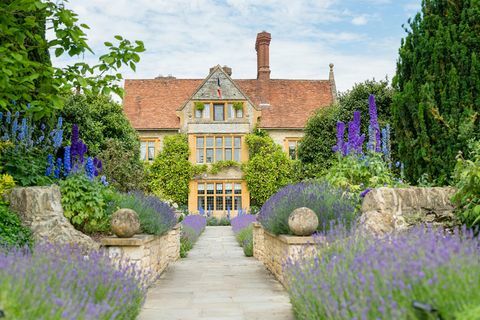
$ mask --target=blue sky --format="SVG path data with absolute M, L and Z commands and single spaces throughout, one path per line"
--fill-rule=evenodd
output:
M 405 34 L 401 26 L 419 10 L 421 0 L 267 0 L 260 1 L 248 0 L 99 0 L 70 0 L 68 6 L 78 13 L 81 21 L 92 27 L 88 32 L 91 46 L 98 55 L 104 53 L 103 42 L 112 40 L 115 34 L 120 34 L 132 40 L 144 40 L 147 51 L 143 55 L 136 72 L 125 70 L 125 78 L 153 78 L 159 75 L 172 75 L 178 78 L 205 78 L 210 67 L 218 64 L 232 66 L 234 78 L 256 78 L 256 55 L 254 47 L 256 34 L 264 29 L 272 34 L 270 50 L 271 78 L 302 79 L 328 79 L 328 63 L 334 63 L 337 86 L 340 91 L 348 90 L 355 83 L 374 78 L 393 77 L 400 41 Z M 53 61 L 59 66 L 75 60 L 64 58 Z M 94 61 L 95 57 L 86 55 L 85 60 Z

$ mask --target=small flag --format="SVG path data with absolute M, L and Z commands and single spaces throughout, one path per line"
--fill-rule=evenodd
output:
M 218 76 L 217 81 L 217 94 L 220 99 L 222 98 L 222 94 L 220 80 Z

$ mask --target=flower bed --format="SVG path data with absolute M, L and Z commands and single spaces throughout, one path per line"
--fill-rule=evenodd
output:
M 188 251 L 192 249 L 195 242 L 196 242 L 200 235 L 205 229 L 207 222 L 205 217 L 201 215 L 189 215 L 184 218 L 181 224 L 182 224 L 182 231 L 180 241 L 180 255 L 182 258 L 187 257 Z
M 325 235 L 330 246 L 321 248 L 315 257 L 298 260 L 287 265 L 287 285 L 297 319 L 414 319 L 420 318 L 467 319 L 475 319 L 480 312 L 480 295 L 478 288 L 480 281 L 480 273 L 472 271 L 480 268 L 479 247 L 480 241 L 468 230 L 456 230 L 454 234 L 447 234 L 441 229 L 434 229 L 426 227 L 417 227 L 409 231 L 393 235 L 387 238 L 376 238 L 372 236 L 336 227 Z M 422 309 L 430 309 L 438 311 L 422 315 Z
M 145 282 L 146 276 L 139 273 L 133 265 L 124 261 L 119 263 L 115 267 L 110 259 L 102 252 L 94 252 L 85 257 L 80 250 L 69 246 L 57 247 L 51 245 L 43 244 L 35 247 L 33 253 L 26 249 L 20 249 L 7 252 L 0 252 L 0 287 L 1 305 L 7 319 L 43 319 L 47 320 L 74 319 L 134 319 L 138 316 L 146 291 Z
M 253 256 L 253 222 L 255 222 L 257 218 L 257 215 L 243 214 L 237 216 L 231 220 L 231 225 L 234 232 L 237 240 L 242 247 L 245 255 L 248 256 Z

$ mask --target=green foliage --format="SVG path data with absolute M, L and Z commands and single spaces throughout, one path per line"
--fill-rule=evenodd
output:
M 2 171 L 15 178 L 16 182 L 19 186 L 40 186 L 52 184 L 51 178 L 45 176 L 47 152 L 39 148 L 34 148 L 26 150 L 20 150 L 15 148 L 12 143 L 3 147 L 0 151 L 0 163 L 2 163 Z
M 1 175 L 0 176 L 0 204 L 2 201 L 2 196 L 8 192 L 13 188 L 15 187 L 15 182 L 12 176 L 7 174 L 3 174 Z
M 107 212 L 108 204 L 113 200 L 116 195 L 113 190 L 96 181 L 90 181 L 84 174 L 70 175 L 67 179 L 60 181 L 60 186 L 62 197 L 62 205 L 64 210 L 64 214 L 77 229 L 86 233 L 107 232 L 110 228 L 109 223 L 110 218 Z
M 393 187 L 402 185 L 401 184 L 400 180 L 396 178 L 394 174 L 382 157 L 382 153 L 370 153 L 362 159 L 356 156 L 347 156 L 343 157 L 339 156 L 327 173 L 324 177 L 325 180 L 335 187 L 339 187 L 352 193 L 356 194 L 368 188 L 371 188 L 387 186 Z
M 219 218 L 213 217 L 208 217 L 207 220 L 207 226 L 230 226 L 230 220 L 226 217 Z
M 253 256 L 253 226 L 251 223 L 248 227 L 244 228 L 237 233 L 236 235 L 236 239 L 240 245 L 243 249 L 245 256 L 249 257 Z
M 203 111 L 205 106 L 203 102 L 194 102 L 194 106 L 195 110 Z
M 123 76 L 118 72 L 122 66 L 127 66 L 134 70 L 140 59 L 138 53 L 145 51 L 142 41 L 131 42 L 116 35 L 117 45 L 108 42 L 104 42 L 109 52 L 99 57 L 98 64 L 90 65 L 82 61 L 62 68 L 51 65 L 49 52 L 54 52 L 56 57 L 66 55 L 83 59 L 85 54 L 92 51 L 88 44 L 84 30 L 90 28 L 86 25 L 78 23 L 78 17 L 73 11 L 66 8 L 62 2 L 35 0 L 7 0 L 0 2 L 0 24 L 2 28 L 0 35 L 0 108 L 6 108 L 11 101 L 17 101 L 16 110 L 24 109 L 26 102 L 31 104 L 30 112 L 34 114 L 37 118 L 54 114 L 63 104 L 62 93 L 69 92 L 74 88 L 95 94 L 101 93 L 106 95 L 113 92 L 121 96 L 123 91 L 119 84 Z M 54 34 L 54 40 L 48 41 L 45 36 L 47 20 Z
M 235 102 L 233 102 L 233 106 L 232 104 L 234 110 L 239 111 L 237 110 L 242 110 L 244 106 L 244 103 L 239 101 Z
M 103 150 L 97 156 L 103 161 L 103 169 L 101 174 L 106 175 L 108 183 L 120 191 L 125 192 L 133 190 L 144 190 L 146 187 L 144 163 L 139 159 L 137 149 L 126 149 L 122 143 L 122 142 L 116 139 L 107 139 Z
M 204 164 L 198 164 L 193 166 L 193 174 L 196 175 L 203 174 L 201 173 L 217 174 L 225 168 L 236 167 L 240 168 L 241 164 L 235 161 L 231 160 L 221 160 L 223 161 L 218 161 L 214 163 L 209 167 L 208 165 Z
M 163 149 L 155 159 L 149 170 L 149 186 L 153 193 L 163 199 L 173 201 L 180 205 L 187 203 L 189 190 L 189 182 L 192 177 L 194 172 L 193 167 L 189 160 L 189 149 L 187 136 L 183 134 L 178 134 L 165 137 Z
M 455 158 L 458 152 L 467 150 L 468 139 L 480 137 L 480 118 L 479 114 L 480 98 L 480 31 L 478 21 L 480 14 L 480 7 L 478 1 L 422 1 L 422 9 L 413 20 L 409 20 L 409 28 L 405 28 L 407 34 L 400 47 L 396 75 L 392 83 L 397 90 L 392 107 L 393 125 L 395 131 L 399 158 L 404 163 L 407 178 L 412 181 L 417 181 L 422 175 L 438 184 L 449 184 L 456 163 Z
M 188 237 L 181 237 L 180 240 L 180 256 L 181 258 L 185 258 L 188 256 L 188 252 L 193 248 L 193 244 L 192 243 Z
M 32 235 L 30 230 L 22 225 L 20 220 L 17 214 L 9 210 L 8 206 L 0 201 L 0 247 L 23 247 L 27 245 L 30 246 L 33 244 Z
M 244 175 L 251 198 L 251 204 L 254 206 L 260 206 L 273 194 L 279 189 L 293 182 L 293 163 L 277 144 L 268 136 L 261 136 L 254 134 L 248 134 L 246 140 L 250 154 L 250 159 L 243 167 Z
M 469 226 L 472 226 L 480 224 L 480 141 L 474 142 L 473 151 L 471 157 L 472 160 L 467 160 L 459 156 L 457 159 L 457 164 L 454 173 L 454 178 L 456 182 L 457 191 L 453 198 L 453 200 L 458 207 L 458 214 L 461 221 Z
M 361 132 L 368 132 L 369 116 L 369 110 L 368 99 L 370 94 L 374 94 L 376 99 L 378 114 L 380 125 L 385 124 L 388 120 L 390 116 L 390 109 L 394 91 L 389 85 L 387 80 L 376 81 L 374 80 L 367 80 L 364 82 L 355 84 L 353 88 L 339 95 L 337 103 L 325 108 L 320 108 L 316 112 L 308 121 L 305 128 L 305 135 L 299 146 L 299 158 L 303 164 L 302 169 L 305 177 L 318 177 L 324 175 L 327 169 L 332 165 L 335 160 L 335 156 L 332 149 L 336 141 L 336 125 L 339 120 L 347 123 L 352 120 L 352 115 L 354 111 L 360 111 L 362 116 L 361 127 Z

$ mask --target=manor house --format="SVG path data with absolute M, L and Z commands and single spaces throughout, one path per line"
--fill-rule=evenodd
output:
M 303 137 L 303 129 L 308 118 L 317 108 L 327 106 L 336 99 L 336 89 L 332 63 L 328 80 L 270 79 L 269 48 L 272 35 L 266 31 L 257 34 L 255 45 L 257 57 L 257 74 L 255 79 L 233 79 L 231 67 L 217 65 L 209 69 L 208 75 L 203 79 L 178 79 L 171 76 L 152 79 L 126 79 L 125 87 L 124 110 L 134 128 L 138 131 L 141 138 L 141 158 L 146 161 L 152 161 L 162 147 L 163 140 L 166 136 L 178 133 L 187 133 L 190 150 L 190 161 L 195 164 L 211 164 L 218 161 L 233 160 L 242 163 L 248 161 L 249 154 L 244 137 L 256 127 L 266 130 L 275 142 L 279 144 L 293 160 L 298 156 L 298 141 Z M 210 211 L 216 216 L 224 216 L 230 211 L 233 217 L 239 210 L 248 210 L 250 205 L 249 193 L 240 168 L 230 167 L 216 174 L 205 174 L 194 178 L 190 183 L 188 206 L 189 212 Z M 291 63 L 300 63 L 300 59 Z

